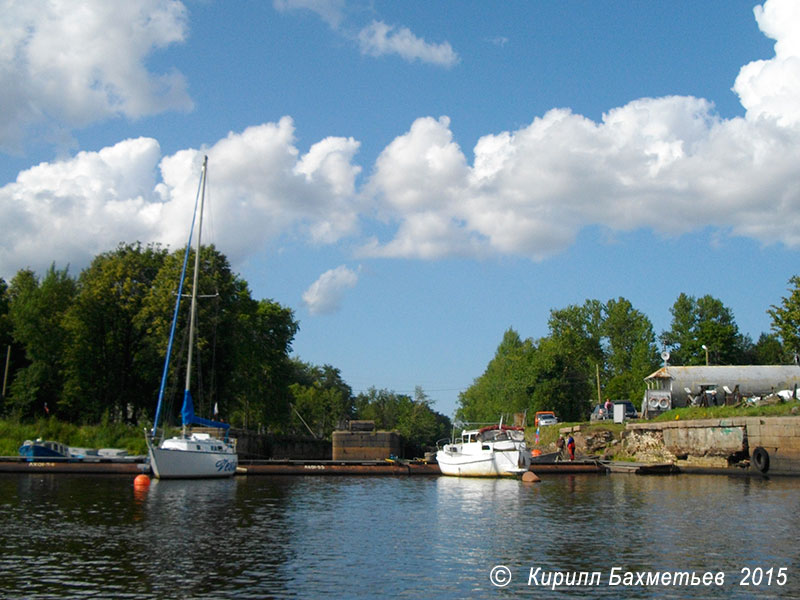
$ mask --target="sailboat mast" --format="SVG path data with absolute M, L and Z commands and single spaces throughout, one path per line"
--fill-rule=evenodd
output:
M 204 193 L 205 185 L 205 173 L 207 165 L 207 155 L 204 159 L 201 181 L 199 186 L 195 203 L 195 209 L 193 215 L 182 266 L 176 298 L 173 316 L 164 364 L 153 426 L 150 437 L 155 439 L 160 420 L 160 416 L 164 399 L 171 355 L 179 312 L 180 308 L 183 285 L 187 268 L 195 222 L 197 211 L 197 206 L 198 200 L 201 194 L 201 188 Z
M 203 218 L 203 211 L 207 172 L 207 163 L 208 159 L 206 155 L 203 163 L 198 227 L 192 289 L 190 310 L 188 352 L 185 385 L 185 392 L 189 392 L 191 381 L 192 360 L 193 354 L 197 305 L 197 294 L 199 275 L 200 260 L 201 238 Z

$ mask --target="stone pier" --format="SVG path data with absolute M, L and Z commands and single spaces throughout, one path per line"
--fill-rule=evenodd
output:
M 629 423 L 626 432 L 641 435 L 650 435 L 661 440 L 666 451 L 675 456 L 680 466 L 747 468 L 766 474 L 785 474 L 800 475 L 800 417 L 735 417 L 731 418 L 682 421 Z

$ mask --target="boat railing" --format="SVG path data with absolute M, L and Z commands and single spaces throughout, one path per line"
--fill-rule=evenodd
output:
M 228 442 L 232 444 L 235 450 L 237 443 L 237 439 L 226 435 L 227 433 L 226 429 L 211 427 L 199 427 L 193 426 L 190 431 L 193 433 L 204 433 L 209 435 L 218 439 L 223 439 L 227 436 L 227 440 Z
M 439 450 L 443 450 L 447 445 L 454 444 L 462 443 L 462 438 L 443 438 L 437 441 L 436 444 L 437 451 Z

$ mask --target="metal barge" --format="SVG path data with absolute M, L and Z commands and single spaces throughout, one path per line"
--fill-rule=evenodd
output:
M 312 475 L 323 476 L 346 475 L 395 476 L 423 475 L 440 476 L 441 472 L 437 463 L 420 460 L 301 460 L 280 459 L 274 460 L 246 460 L 240 460 L 236 475 L 262 476 L 277 475 Z M 0 457 L 0 473 L 115 474 L 150 474 L 150 467 L 144 458 L 126 459 L 74 459 L 49 457 L 45 459 L 32 459 L 21 457 Z M 608 466 L 597 460 L 553 461 L 545 459 L 533 463 L 529 470 L 538 475 L 549 474 L 607 473 Z
M 149 464 L 144 461 L 144 457 L 123 459 L 113 458 L 79 459 L 60 457 L 50 457 L 39 459 L 32 459 L 25 457 L 0 457 L 0 472 L 31 473 L 118 474 L 137 474 L 150 472 Z
M 440 475 L 438 464 L 422 461 L 389 460 L 359 461 L 345 461 L 323 460 L 316 461 L 298 460 L 240 460 L 237 474 L 256 475 L 405 475 Z

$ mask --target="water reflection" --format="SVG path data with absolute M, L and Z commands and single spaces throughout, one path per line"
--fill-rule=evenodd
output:
M 758 589 L 760 597 L 800 597 L 800 559 L 795 538 L 800 521 L 800 479 L 773 480 L 693 476 L 646 477 L 622 475 L 549 476 L 534 486 L 510 480 L 409 477 L 257 477 L 212 481 L 154 481 L 146 492 L 135 490 L 129 477 L 34 475 L 0 476 L 0 568 L 4 574 L 0 596 L 36 598 L 77 597 L 305 598 L 316 597 L 376 598 L 389 595 L 413 598 L 511 597 L 533 591 L 525 585 L 530 569 L 603 572 L 605 579 L 613 566 L 632 571 L 677 570 L 724 571 L 731 582 L 722 589 L 617 589 L 606 586 L 579 590 L 586 597 L 752 597 L 754 590 L 734 585 L 742 567 L 789 568 L 788 586 Z M 491 567 L 502 564 L 512 568 L 513 582 L 505 591 L 493 588 L 487 579 Z M 576 589 L 549 590 L 546 597 L 576 597 Z

